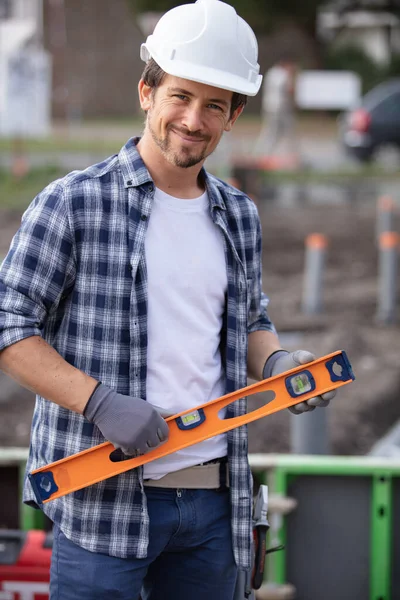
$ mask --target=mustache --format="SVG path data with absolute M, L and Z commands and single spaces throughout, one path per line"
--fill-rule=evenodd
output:
M 169 131 L 173 131 L 180 134 L 185 135 L 183 136 L 188 137 L 196 139 L 200 139 L 205 141 L 209 141 L 210 140 L 210 136 L 200 131 L 190 131 L 183 128 L 178 127 L 174 126 L 169 126 L 168 129 Z

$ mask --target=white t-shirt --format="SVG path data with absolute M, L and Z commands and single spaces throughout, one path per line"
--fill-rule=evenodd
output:
M 220 352 L 220 339 L 227 287 L 227 278 L 223 234 L 211 219 L 207 192 L 195 199 L 178 199 L 156 189 L 152 210 L 145 241 L 145 247 L 148 282 L 148 342 L 147 365 L 147 401 L 171 414 L 177 414 L 225 394 L 225 381 Z M 157 479 L 170 472 L 227 455 L 226 433 L 144 465 L 144 479 Z

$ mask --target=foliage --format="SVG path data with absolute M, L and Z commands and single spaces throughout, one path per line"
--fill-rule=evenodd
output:
M 387 76 L 390 77 L 400 77 L 400 54 L 396 54 L 392 55 L 391 60 L 387 68 Z
M 362 93 L 364 94 L 376 85 L 386 79 L 388 75 L 387 69 L 377 64 L 365 51 L 358 47 L 348 45 L 338 48 L 332 48 L 327 50 L 323 61 L 323 68 L 334 70 L 347 70 L 355 72 L 360 76 L 362 84 Z
M 389 64 L 385 66 L 377 64 L 361 47 L 347 45 L 340 48 L 332 48 L 326 51 L 323 62 L 323 67 L 327 69 L 338 70 L 348 70 L 353 71 L 359 75 L 362 82 L 362 90 L 363 94 L 385 80 L 395 77 L 400 77 L 400 54 L 393 54 Z
M 49 166 L 32 169 L 24 178 L 18 180 L 13 177 L 10 172 L 0 169 L 0 216 L 2 210 L 14 210 L 20 212 L 25 210 L 34 197 L 52 181 L 66 174 L 66 170 L 56 166 Z M 361 165 L 357 168 L 342 169 L 337 171 L 331 170 L 326 172 L 309 170 L 288 172 L 270 171 L 261 174 L 266 183 L 299 183 L 316 184 L 325 182 L 329 184 L 347 183 L 351 181 L 364 181 L 369 178 L 398 180 L 399 176 L 397 172 L 388 172 L 375 165 Z
M 65 175 L 65 170 L 55 166 L 50 166 L 42 168 L 34 169 L 30 170 L 26 176 L 20 179 L 16 179 L 9 171 L 0 169 L 0 208 L 5 208 L 19 211 L 24 210 L 38 193 L 52 181 Z
M 278 26 L 282 19 L 289 19 L 295 21 L 300 25 L 313 32 L 315 28 L 315 20 L 317 7 L 324 3 L 320 0 L 302 0 L 302 2 L 293 2 L 293 0 L 249 0 L 229 0 L 229 2 L 236 10 L 253 28 L 259 34 L 266 33 Z M 179 1 L 173 0 L 127 0 L 131 6 L 135 14 L 139 14 L 148 11 L 153 11 L 164 12 L 170 9 L 190 1 L 186 0 Z

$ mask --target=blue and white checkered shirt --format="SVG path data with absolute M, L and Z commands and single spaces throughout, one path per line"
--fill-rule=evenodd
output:
M 83 171 L 75 171 L 52 183 L 35 198 L 26 211 L 0 271 L 0 350 L 30 336 L 42 336 L 69 363 L 122 394 L 146 398 L 147 314 L 147 285 L 144 242 L 153 202 L 154 184 L 136 148 L 137 139 L 130 139 L 118 154 Z M 246 385 L 247 337 L 250 332 L 260 330 L 275 331 L 266 311 L 268 301 L 261 289 L 261 229 L 256 207 L 244 194 L 203 171 L 213 222 L 220 228 L 224 239 L 228 280 L 225 326 L 221 342 L 226 374 L 226 394 Z M 146 557 L 148 543 L 149 521 L 143 487 L 142 469 L 138 468 L 45 504 L 42 509 L 63 531 L 67 537 L 87 550 L 119 557 Z M 37 396 L 33 418 L 28 471 L 105 441 L 99 429 L 80 415 Z M 228 433 L 228 444 L 233 542 L 236 561 L 240 568 L 250 568 L 251 538 L 252 485 L 248 459 L 247 427 L 243 426 Z M 228 407 L 227 418 L 245 414 L 247 400 L 241 399 Z M 25 502 L 36 501 L 30 485 L 26 480 L 24 494 Z

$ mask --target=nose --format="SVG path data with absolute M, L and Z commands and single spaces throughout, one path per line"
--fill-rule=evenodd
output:
M 182 120 L 182 124 L 188 131 L 193 132 L 198 131 L 202 129 L 202 113 L 201 108 L 193 103 L 193 104 L 187 106 L 184 114 Z

